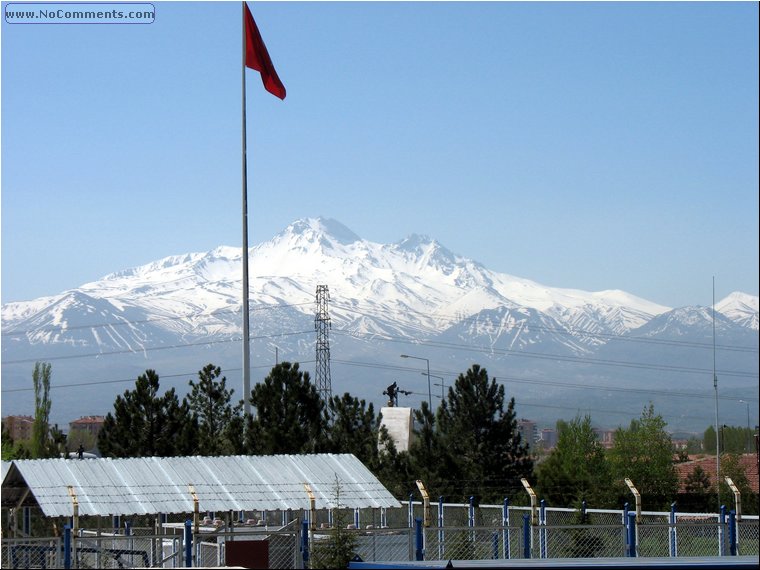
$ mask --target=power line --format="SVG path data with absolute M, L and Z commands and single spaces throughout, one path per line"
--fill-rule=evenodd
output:
M 502 383 L 506 381 L 516 383 L 546 385 L 564 388 L 587 389 L 598 391 L 610 391 L 630 393 L 642 393 L 668 397 L 675 397 L 680 398 L 687 397 L 703 399 L 711 399 L 712 395 L 689 392 L 678 392 L 662 390 L 630 388 L 593 384 L 569 383 L 557 380 L 547 379 L 523 378 L 498 374 L 489 376 L 494 380 Z M 367 362 L 333 359 L 333 362 L 343 365 L 403 372 L 419 372 L 415 368 Z M 455 378 L 459 376 L 459 373 L 434 369 L 436 373 Z M 738 398 L 721 397 L 721 400 L 738 402 Z M 745 399 L 755 401 L 754 397 Z
M 3 361 L 3 364 L 13 364 L 30 363 L 40 361 L 49 361 L 64 360 L 97 356 L 107 356 L 123 354 L 133 354 L 197 346 L 202 346 L 220 344 L 235 342 L 241 342 L 242 337 L 233 337 L 226 339 L 201 341 L 193 343 L 186 343 L 156 347 L 149 347 L 138 350 L 130 349 L 126 349 L 114 351 L 94 353 L 44 357 Z M 311 334 L 314 331 L 301 331 L 297 332 L 281 333 L 276 334 L 255 336 L 250 339 L 255 340 L 275 338 L 297 335 Z
M 334 330 L 334 334 L 348 336 L 359 339 L 366 337 L 373 340 L 379 340 L 398 343 L 411 344 L 433 348 L 443 348 L 451 350 L 462 350 L 490 354 L 509 356 L 515 356 L 573 363 L 614 366 L 621 367 L 699 374 L 703 374 L 710 371 L 706 369 L 678 366 L 628 362 L 563 355 L 545 354 L 507 349 L 499 349 L 488 347 L 433 341 L 417 341 L 413 342 L 406 338 L 383 335 Z M 756 378 L 758 374 L 752 372 L 736 371 L 723 371 L 721 375 Z
M 158 317 L 152 317 L 144 319 L 134 320 L 125 319 L 116 322 L 69 326 L 51 325 L 39 327 L 34 329 L 18 330 L 12 329 L 9 331 L 1 332 L 2 336 L 22 336 L 30 333 L 45 332 L 65 332 L 77 330 L 102 328 L 118 326 L 142 324 L 158 322 L 183 320 L 204 317 L 215 317 L 228 314 L 235 315 L 241 312 L 241 308 L 235 309 L 222 309 L 208 313 L 200 312 L 181 315 L 177 315 Z M 311 303 L 304 302 L 302 303 L 267 305 L 258 305 L 250 308 L 251 312 L 258 311 L 297 307 Z

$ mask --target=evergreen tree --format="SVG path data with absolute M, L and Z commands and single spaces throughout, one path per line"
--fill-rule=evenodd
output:
M 438 420 L 433 414 L 429 407 L 428 402 L 422 401 L 419 410 L 414 410 L 415 424 L 415 435 L 409 452 L 410 460 L 410 473 L 415 475 L 407 484 L 410 489 L 416 491 L 414 480 L 418 478 L 424 482 L 431 495 L 442 495 L 448 497 L 460 496 L 462 492 L 461 480 L 466 476 L 461 472 L 461 466 L 455 459 L 452 450 L 448 447 L 443 433 L 439 428 Z
M 589 505 L 598 507 L 610 506 L 611 497 L 607 493 L 609 482 L 609 468 L 604 449 L 598 441 L 592 427 L 590 416 L 577 417 L 568 423 L 561 420 L 557 422 L 558 441 L 556 446 L 545 461 L 537 467 L 538 489 L 542 497 L 546 498 L 550 504 L 561 506 L 569 506 L 585 499 Z
M 249 418 L 246 433 L 246 448 L 249 453 L 258 454 L 300 454 L 321 452 L 329 445 L 327 432 L 328 420 L 324 403 L 310 379 L 308 372 L 300 372 L 298 363 L 284 362 L 273 367 L 267 377 L 251 391 L 251 403 L 256 409 L 257 414 L 255 418 Z
M 33 381 L 35 404 L 35 413 L 30 444 L 30 453 L 32 458 L 40 458 L 55 457 L 55 452 L 51 449 L 49 418 L 51 406 L 51 401 L 49 396 L 51 369 L 51 364 L 42 362 L 36 362 L 33 371 Z
M 213 456 L 234 454 L 242 452 L 242 420 L 240 416 L 242 408 L 242 402 L 233 406 L 231 402 L 234 391 L 226 389 L 226 377 L 221 377 L 221 368 L 212 364 L 208 364 L 197 373 L 199 379 L 197 384 L 190 379 L 189 384 L 191 389 L 188 397 L 190 409 L 197 418 L 198 426 L 198 454 L 208 456 Z
M 438 430 L 442 439 L 434 444 L 444 447 L 452 465 L 448 478 L 453 487 L 449 494 L 454 501 L 467 500 L 469 496 L 475 496 L 477 500 L 498 500 L 522 487 L 519 479 L 531 476 L 533 465 L 527 447 L 521 440 L 517 427 L 514 398 L 510 399 L 505 410 L 505 388 L 489 378 L 486 370 L 475 364 L 464 374 L 460 374 L 437 413 Z
M 333 527 L 324 541 L 315 542 L 312 559 L 312 568 L 328 568 L 337 569 L 348 568 L 349 562 L 354 558 L 358 545 L 358 537 L 357 533 L 346 528 L 349 517 L 341 501 L 341 483 L 336 474 L 334 492 Z
M 165 457 L 194 454 L 197 444 L 197 425 L 185 399 L 180 403 L 174 389 L 170 389 L 163 395 L 159 394 L 159 375 L 153 370 L 147 370 L 144 374 L 138 377 L 134 389 L 125 391 L 123 395 L 116 398 L 113 413 L 108 413 L 98 437 L 98 447 L 103 457 L 128 457 L 161 456 Z
M 705 472 L 701 466 L 697 465 L 691 473 L 684 479 L 684 492 L 679 494 L 678 499 L 678 511 L 695 512 L 708 512 L 713 510 L 716 502 L 713 487 L 709 475 Z
M 651 403 L 642 413 L 640 419 L 632 420 L 628 430 L 621 428 L 616 431 L 613 446 L 608 455 L 611 466 L 612 476 L 619 493 L 619 502 L 627 501 L 630 493 L 624 483 L 625 478 L 630 478 L 643 498 L 650 503 L 649 509 L 667 509 L 678 489 L 678 477 L 674 465 L 672 440 L 665 430 L 666 424 L 661 415 L 655 415 L 654 407 Z
M 329 430 L 329 450 L 333 453 L 349 453 L 354 455 L 366 466 L 371 469 L 378 465 L 378 438 L 379 420 L 375 418 L 373 403 L 366 404 L 365 400 L 352 397 L 349 393 L 345 393 L 342 397 L 336 396 L 330 399 L 328 406 L 332 420 Z

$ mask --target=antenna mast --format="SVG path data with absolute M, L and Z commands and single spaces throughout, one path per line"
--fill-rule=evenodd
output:
M 712 321 L 713 343 L 713 374 L 715 397 L 715 419 L 716 441 L 716 483 L 718 503 L 718 509 L 720 509 L 720 448 L 719 413 L 718 412 L 718 382 L 716 368 L 715 311 L 715 279 L 713 275 L 712 288 Z
M 318 285 L 316 291 L 316 305 L 315 328 L 317 332 L 316 351 L 316 388 L 326 405 L 330 400 L 332 395 L 331 388 L 330 358 L 329 337 L 330 319 L 328 311 L 329 298 L 329 290 L 327 285 Z

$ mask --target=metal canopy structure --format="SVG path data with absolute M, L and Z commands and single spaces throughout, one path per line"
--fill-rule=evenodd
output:
M 78 503 L 78 516 L 136 515 L 166 513 L 192 513 L 194 509 L 192 486 L 201 510 L 220 512 L 229 511 L 261 511 L 310 509 L 310 500 L 304 484 L 309 486 L 314 496 L 316 509 L 349 508 L 396 508 L 402 506 L 365 466 L 353 454 L 318 454 L 310 455 L 247 456 L 104 459 L 62 459 L 16 460 L 11 463 L 2 481 L 2 508 L 38 506 L 47 517 L 74 517 L 74 501 Z

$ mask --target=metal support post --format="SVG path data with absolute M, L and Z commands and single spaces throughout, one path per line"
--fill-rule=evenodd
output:
M 439 530 L 438 533 L 438 558 L 443 559 L 445 539 L 444 530 L 443 531 L 444 523 L 443 496 L 439 496 L 438 505 L 438 518 L 437 516 Z
M 734 496 L 735 502 L 735 508 L 736 518 L 737 522 L 741 522 L 741 493 L 730 477 L 725 477 L 725 480 L 732 492 Z
M 726 514 L 726 509 L 725 505 L 721 505 L 720 510 L 718 530 L 719 548 L 719 556 L 725 556 L 725 536 Z
M 523 517 L 523 557 L 527 559 L 531 558 L 531 532 L 532 528 L 530 515 L 525 514 Z
M 185 563 L 185 567 L 192 567 L 193 538 L 192 526 L 193 522 L 189 519 L 185 521 L 184 532 L 184 545 Z
M 546 524 L 546 511 L 545 500 L 542 499 L 540 502 L 540 519 L 539 523 L 540 525 L 539 529 L 540 545 L 540 556 L 543 560 L 547 558 L 547 547 Z
M 678 557 L 677 548 L 677 538 L 676 515 L 676 502 L 671 503 L 671 508 L 669 518 L 670 525 L 669 530 L 670 545 L 669 552 L 670 557 Z
M 416 484 L 420 492 L 422 497 L 423 509 L 423 524 L 425 528 L 430 527 L 430 510 L 429 495 L 422 480 L 416 480 Z
M 71 563 L 72 545 L 72 527 L 68 524 L 64 526 L 64 569 L 67 570 L 71 569 L 72 565 Z
M 737 556 L 738 552 L 737 535 L 737 519 L 735 511 L 731 510 L 729 513 L 729 551 L 731 556 Z
M 628 538 L 627 542 L 628 548 L 627 557 L 636 557 L 638 553 L 637 534 L 637 529 L 636 514 L 629 511 L 628 516 Z
M 309 484 L 307 483 L 302 483 L 305 489 L 309 498 L 309 517 L 308 515 L 309 527 L 312 529 L 316 528 L 316 510 L 315 506 L 316 502 L 315 496 Z
M 420 561 L 424 560 L 424 544 L 423 546 L 424 539 L 423 522 L 421 518 L 415 518 L 415 560 Z
M 636 522 L 639 523 L 641 522 L 641 496 L 631 480 L 631 479 L 625 477 L 625 482 L 634 496 L 635 500 L 636 516 Z
M 301 549 L 303 564 L 303 568 L 309 568 L 309 528 L 308 521 L 302 521 L 301 536 Z
M 510 559 L 510 540 L 509 517 L 509 499 L 505 497 L 503 505 L 502 521 L 503 531 L 503 550 L 505 559 Z
M 470 496 L 469 500 L 468 509 L 468 526 L 470 529 L 474 529 L 475 523 L 475 519 L 474 496 Z M 469 539 L 472 544 L 475 540 L 475 535 L 474 530 L 471 530 L 469 534 Z
M 537 522 L 537 497 L 526 478 L 522 478 L 521 481 L 526 491 L 529 495 L 531 504 L 531 524 L 536 526 Z

